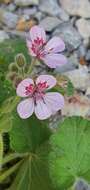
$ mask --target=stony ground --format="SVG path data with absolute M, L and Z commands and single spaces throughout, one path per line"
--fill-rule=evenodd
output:
M 27 31 L 28 32 L 31 27 L 35 24 L 39 24 L 44 27 L 47 33 L 47 38 L 48 38 L 54 35 L 59 36 L 65 41 L 66 47 L 65 55 L 66 55 L 68 59 L 68 63 L 67 65 L 56 70 L 55 72 L 64 74 L 70 78 L 76 90 L 74 97 L 70 98 L 66 98 L 66 105 L 63 111 L 63 115 L 76 115 L 76 114 L 90 117 L 90 0 L 34 0 L 0 0 L 0 43 L 7 39 L 19 36 L 24 39 Z M 84 188 L 82 184 L 81 187 L 80 185 L 78 190 L 82 190 L 89 189 L 89 187 Z

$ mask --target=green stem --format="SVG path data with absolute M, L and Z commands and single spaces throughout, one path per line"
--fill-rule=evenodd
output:
M 28 73 L 29 75 L 32 71 L 34 64 L 35 66 L 36 58 L 35 58 L 33 59 L 32 59 L 30 67 L 28 71 Z
M 10 168 L 2 173 L 1 175 L 0 173 L 0 184 L 2 182 L 9 176 L 14 172 L 16 171 L 23 161 L 24 160 L 20 160 L 20 161 Z
M 1 132 L 0 134 L 0 169 L 2 166 L 3 154 L 3 138 Z

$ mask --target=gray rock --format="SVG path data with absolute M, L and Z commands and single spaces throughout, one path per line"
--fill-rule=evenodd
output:
M 64 21 L 68 21 L 69 19 L 69 17 L 67 13 L 58 5 L 57 0 L 47 0 L 49 1 L 45 0 L 41 0 L 39 1 L 40 3 L 39 7 L 40 11 L 41 11 L 49 15 L 56 16 L 57 16 Z
M 90 18 L 90 1 L 88 0 L 59 0 L 59 1 L 61 5 L 64 9 L 65 10 L 71 15 L 80 16 L 86 18 Z
M 35 14 L 37 10 L 37 8 L 35 7 L 30 8 L 32 7 L 28 8 L 26 8 L 23 10 L 23 14 L 29 15 L 30 16 Z
M 89 38 L 90 36 L 90 20 L 86 20 L 82 18 L 76 21 L 76 25 L 78 29 L 79 32 L 84 39 L 87 38 Z
M 60 7 L 59 10 L 58 17 L 63 21 L 68 21 L 69 19 L 69 14 L 68 16 L 67 12 L 63 11 L 65 10 Z
M 40 3 L 39 8 L 41 11 L 50 15 L 54 15 L 54 16 L 59 14 L 60 13 L 60 9 L 58 4 L 56 0 L 47 0 L 49 1 L 45 0 L 40 0 L 39 3 Z
M 89 190 L 88 187 L 89 189 L 89 185 L 86 183 L 87 182 L 82 179 L 80 179 L 75 185 L 75 190 Z
M 87 95 L 90 99 L 90 87 L 88 87 L 86 91 L 86 97 Z
M 7 11 L 14 12 L 16 9 L 16 5 L 12 3 L 10 3 L 7 7 Z
M 79 62 L 76 54 L 74 52 L 74 54 L 70 56 L 67 60 L 68 60 L 68 63 L 62 66 L 56 68 L 55 71 L 57 73 L 63 73 L 69 71 L 75 70 L 79 65 Z
M 61 23 L 62 21 L 56 17 L 52 17 L 48 16 L 46 17 L 40 22 L 40 26 L 42 26 L 46 31 L 50 32 L 51 31 Z
M 18 6 L 25 6 L 34 5 L 38 5 L 39 4 L 39 0 L 14 0 L 15 4 Z
M 64 40 L 66 44 L 66 49 L 67 47 L 68 51 L 72 51 L 76 49 L 80 46 L 81 42 L 81 37 L 77 30 L 68 22 L 63 22 L 65 23 L 61 23 L 58 28 L 54 31 L 53 35 L 59 36 Z
M 0 31 L 0 42 L 2 42 L 7 39 L 9 39 L 9 37 L 7 33 L 5 31 L 1 30 Z
M 77 51 L 78 57 L 80 58 L 81 57 L 85 57 L 86 55 L 86 51 L 87 51 L 85 46 L 82 44 L 81 44 Z
M 79 66 L 79 69 L 76 69 L 72 71 L 65 72 L 64 75 L 70 78 L 71 81 L 76 89 L 81 90 L 87 90 L 87 89 L 90 85 L 90 74 L 88 72 L 88 68 L 85 66 Z
M 43 19 L 45 15 L 43 14 L 42 16 L 42 14 L 39 10 L 35 15 L 35 17 L 39 22 Z
M 86 56 L 86 60 L 89 61 L 90 61 L 90 50 L 88 50 Z
M 0 21 L 4 24 L 9 28 L 11 29 L 15 28 L 18 20 L 18 16 L 15 14 L 8 11 L 2 10 L 0 8 L 0 12 L 1 18 L 0 16 Z

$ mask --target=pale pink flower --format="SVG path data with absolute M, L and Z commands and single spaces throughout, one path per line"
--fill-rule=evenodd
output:
M 30 39 L 27 39 L 27 44 L 29 51 L 30 55 L 34 57 L 36 57 L 41 60 L 47 65 L 51 68 L 56 68 L 56 67 L 67 63 L 67 60 L 65 56 L 60 53 L 61 52 L 65 49 L 65 45 L 62 39 L 58 37 L 54 37 L 47 42 L 46 39 L 46 35 L 44 29 L 38 26 L 33 26 L 30 31 Z
M 21 82 L 19 84 L 16 91 L 17 91 L 17 95 L 24 98 L 27 97 L 27 98 L 21 101 L 17 107 L 17 111 L 20 117 L 24 119 L 29 118 L 33 113 L 34 112 L 38 119 L 43 120 L 49 118 L 51 115 L 59 110 L 61 110 L 64 105 L 64 99 L 62 95 L 60 93 L 56 92 L 45 92 L 49 89 L 50 89 L 56 85 L 56 80 L 53 76 L 49 75 L 41 75 L 36 79 L 38 80 L 34 81 L 33 80 L 29 78 L 25 79 Z

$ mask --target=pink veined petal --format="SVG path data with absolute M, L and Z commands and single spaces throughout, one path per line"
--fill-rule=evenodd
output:
M 54 37 L 48 41 L 45 47 L 45 50 L 49 52 L 54 53 L 62 52 L 65 48 L 65 44 L 61 38 L 58 37 Z
M 25 100 L 24 100 L 19 103 L 17 107 L 17 111 L 20 117 L 24 119 L 27 119 L 28 118 L 33 114 L 34 110 L 34 103 L 33 98 L 29 98 Z
M 41 75 L 37 78 L 36 83 L 37 84 L 41 82 L 47 82 L 48 88 L 46 89 L 50 89 L 55 86 L 57 81 L 56 82 L 56 78 L 51 75 Z
M 46 35 L 44 29 L 42 27 L 35 25 L 37 26 L 33 26 L 30 31 L 30 38 L 32 42 L 37 39 L 38 36 L 41 40 L 42 38 L 44 43 L 46 42 Z
M 35 57 L 37 55 L 32 51 L 31 47 L 32 49 L 32 42 L 30 40 L 26 40 L 28 49 L 30 54 Z
M 45 94 L 44 99 L 44 100 L 46 104 L 49 108 L 50 109 L 51 109 L 53 115 L 53 111 L 54 113 L 57 112 L 59 110 L 61 110 L 64 106 L 64 98 L 60 93 L 56 92 L 49 92 Z
M 28 95 L 24 92 L 26 92 L 25 88 L 31 84 L 34 84 L 33 80 L 29 78 L 28 78 L 26 79 L 25 79 L 19 83 L 19 85 L 17 87 L 16 92 L 18 96 L 23 97 L 28 97 Z
M 36 105 L 35 106 L 35 113 L 38 119 L 42 120 L 46 119 L 50 117 L 52 113 L 50 109 L 48 107 L 43 101 L 44 100 L 38 100 Z
M 55 68 L 67 63 L 67 60 L 65 56 L 61 54 L 47 54 L 42 60 L 44 61 L 46 65 L 47 65 L 51 68 Z

